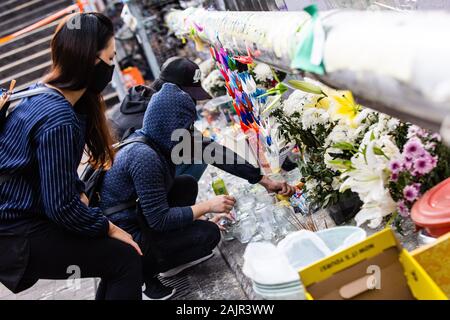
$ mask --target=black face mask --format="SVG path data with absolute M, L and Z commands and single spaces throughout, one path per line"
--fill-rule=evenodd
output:
M 94 93 L 99 94 L 105 89 L 112 79 L 115 66 L 114 65 L 110 65 L 105 62 L 100 58 L 100 62 L 95 65 L 95 68 L 93 73 L 93 77 L 88 89 L 89 90 Z

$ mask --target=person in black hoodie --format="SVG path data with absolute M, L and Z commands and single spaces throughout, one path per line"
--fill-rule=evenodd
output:
M 132 235 L 144 251 L 144 278 L 146 286 L 145 295 L 152 299 L 164 299 L 173 295 L 172 289 L 163 287 L 153 276 L 159 272 L 161 276 L 170 277 L 211 257 L 212 251 L 220 239 L 219 229 L 215 223 L 203 220 L 206 213 L 215 213 L 227 215 L 235 204 L 235 198 L 227 196 L 221 196 L 196 204 L 198 189 L 197 180 L 187 175 L 175 176 L 175 167 L 172 153 L 179 142 L 171 140 L 174 130 L 183 129 L 190 131 L 196 118 L 195 102 L 191 95 L 196 88 L 182 88 L 172 83 L 165 83 L 160 91 L 153 95 L 144 117 L 143 128 L 132 134 L 129 138 L 144 136 L 150 144 L 132 143 L 119 150 L 112 168 L 106 172 L 100 192 L 100 207 L 104 210 L 139 199 L 141 215 L 134 207 L 113 214 L 108 218 Z M 234 153 L 217 144 L 216 155 L 234 155 L 233 162 L 227 164 L 211 163 L 219 168 L 248 180 L 251 184 L 260 183 L 269 191 L 291 196 L 294 189 L 286 184 L 275 182 L 260 174 L 260 169 L 251 165 Z M 160 261 L 156 261 L 155 249 L 151 245 L 155 247 L 161 258 Z M 143 225 L 139 220 L 142 215 L 145 220 Z

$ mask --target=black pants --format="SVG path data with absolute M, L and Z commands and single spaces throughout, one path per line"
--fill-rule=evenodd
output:
M 160 232 L 145 230 L 143 232 L 141 247 L 145 249 L 144 256 L 144 278 L 147 279 L 160 272 L 163 272 L 175 267 L 198 259 L 210 254 L 220 241 L 220 231 L 216 224 L 207 221 L 197 220 L 190 225 L 182 229 L 165 232 Z M 186 175 L 182 175 L 175 178 L 175 181 L 168 195 L 170 207 L 190 206 L 195 204 L 198 192 L 198 186 L 197 182 L 193 177 Z M 157 255 L 161 261 L 157 262 Z M 152 252 L 152 246 L 156 252 Z
M 142 260 L 133 247 L 112 238 L 91 239 L 69 234 L 50 222 L 44 222 L 28 235 L 30 250 L 28 265 L 22 278 L 22 282 L 31 284 L 38 279 L 58 279 L 62 280 L 72 278 L 74 270 L 79 270 L 81 278 L 101 277 L 100 289 L 97 295 L 97 299 L 119 300 L 140 300 L 142 296 Z

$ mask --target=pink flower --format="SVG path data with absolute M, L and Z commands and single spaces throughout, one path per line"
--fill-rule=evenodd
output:
M 408 156 L 404 156 L 402 160 L 403 160 L 403 169 L 408 170 L 410 170 L 412 168 L 413 162 L 413 157 Z
M 421 137 L 425 137 L 427 134 L 427 132 L 423 129 L 415 125 L 411 125 L 408 130 L 408 137 L 415 137 L 413 136 Z
M 399 173 L 397 172 L 401 171 L 402 167 L 402 163 L 398 160 L 394 160 L 392 161 L 391 161 L 389 165 L 389 169 L 394 173 Z
M 414 161 L 414 170 L 413 174 L 417 175 L 424 175 L 429 173 L 435 168 L 436 164 L 437 163 L 435 158 L 433 157 L 428 153 L 426 153 L 423 157 L 419 158 Z
M 410 213 L 409 210 L 409 209 L 404 201 L 402 200 L 397 203 L 398 211 L 399 209 L 399 214 L 403 217 L 408 217 Z
M 442 138 L 441 139 L 441 135 L 437 133 L 433 133 L 431 136 L 431 139 L 435 140 L 439 142 L 440 142 Z
M 406 156 L 414 158 L 419 156 L 419 157 L 423 155 L 426 151 L 424 149 L 422 142 L 417 138 L 411 138 L 405 145 L 403 151 L 403 152 Z
M 434 169 L 437 165 L 438 163 L 438 158 L 437 156 L 433 156 L 430 158 L 430 162 Z
M 394 182 L 397 182 L 399 177 L 399 174 L 397 172 L 393 172 L 391 175 L 390 180 Z
M 430 150 L 434 150 L 436 147 L 436 143 L 434 142 L 429 142 L 425 145 L 425 149 Z
M 420 183 L 413 183 L 412 185 L 420 194 L 421 184 Z
M 410 202 L 412 202 L 416 200 L 419 194 L 419 190 L 413 185 L 408 185 L 410 186 L 406 186 L 403 191 L 403 195 L 406 200 Z

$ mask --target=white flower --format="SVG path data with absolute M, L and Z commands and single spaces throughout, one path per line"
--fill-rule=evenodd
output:
M 314 191 L 317 187 L 319 184 L 319 183 L 316 179 L 312 178 L 310 179 L 308 179 L 305 183 L 305 188 L 309 191 Z
M 384 157 L 374 154 L 374 147 L 376 147 L 375 141 L 370 141 L 365 149 L 365 155 L 362 153 L 358 153 L 357 155 L 353 156 L 351 160 L 354 170 L 344 173 L 341 177 L 342 179 L 347 178 L 342 185 L 340 191 L 342 192 L 349 189 L 359 194 L 362 201 L 367 202 L 378 199 L 384 192 L 384 187 L 387 180 L 387 176 L 384 170 L 387 168 L 388 162 Z
M 355 129 L 352 128 L 346 125 L 340 124 L 339 124 L 334 127 L 329 135 L 326 139 L 325 143 L 325 147 L 331 146 L 337 143 L 343 142 L 352 143 L 353 143 L 356 136 L 355 135 Z
M 274 79 L 272 71 L 269 65 L 268 65 L 264 63 L 257 63 L 253 70 L 255 77 L 256 80 L 262 82 L 271 81 Z
M 355 220 L 358 226 L 359 226 L 368 221 L 369 221 L 368 227 L 373 228 L 378 227 L 381 223 L 384 217 L 396 211 L 397 205 L 390 195 L 389 191 L 386 189 L 383 195 L 383 199 L 380 201 L 372 201 L 364 203 L 361 209 L 355 217 Z
M 390 132 L 391 132 L 397 129 L 397 128 L 400 124 L 400 121 L 399 120 L 395 118 L 391 118 L 387 123 L 387 127 Z
M 378 122 L 372 125 L 369 129 L 369 130 L 373 131 L 376 137 L 379 137 L 393 132 L 398 126 L 400 122 L 396 119 L 390 117 L 390 116 L 383 114 L 380 113 Z
M 350 189 L 358 194 L 364 203 L 379 199 L 384 193 L 386 179 L 387 177 L 383 171 L 385 167 L 383 164 L 378 163 L 378 160 L 374 154 L 373 156 L 367 155 L 367 164 L 364 157 L 354 157 L 352 160 L 352 164 L 355 169 L 351 171 L 344 173 L 341 177 L 344 181 L 340 188 L 340 192 L 344 192 L 345 190 Z
M 294 112 L 298 112 L 302 113 L 303 112 L 303 108 L 306 102 L 308 101 L 310 94 L 303 92 L 299 90 L 295 90 L 283 103 L 283 109 L 284 113 L 288 116 L 291 116 Z
M 202 83 L 203 88 L 210 94 L 213 96 L 215 95 L 214 92 L 218 90 L 220 88 L 225 88 L 225 82 L 222 75 L 221 75 L 220 71 L 216 70 L 214 70 L 208 75 Z
M 325 124 L 330 121 L 329 120 L 329 115 L 324 109 L 316 108 L 309 108 L 304 111 L 302 118 L 302 126 L 304 130 L 313 129 L 315 129 L 317 125 L 324 124 Z
M 370 220 L 369 227 L 377 227 L 381 222 L 383 217 L 394 212 L 396 207 L 389 193 L 388 186 L 388 180 L 389 176 L 388 167 L 390 160 L 399 156 L 400 152 L 396 145 L 392 142 L 392 136 L 386 135 L 377 138 L 373 131 L 369 131 L 365 136 L 360 147 L 360 152 L 352 157 L 351 161 L 354 169 L 341 175 L 341 179 L 344 180 L 340 188 L 341 192 L 350 189 L 358 194 L 364 204 L 356 220 L 359 225 Z M 382 151 L 382 155 L 374 150 Z
M 392 136 L 388 135 L 384 135 L 378 139 L 377 143 L 380 147 L 384 153 L 387 158 L 391 159 L 398 158 L 400 155 L 400 151 L 397 146 L 394 142 Z
M 360 125 L 372 114 L 375 113 L 373 110 L 366 108 L 365 108 L 361 110 L 355 118 L 354 120 L 354 124 L 359 126 Z

